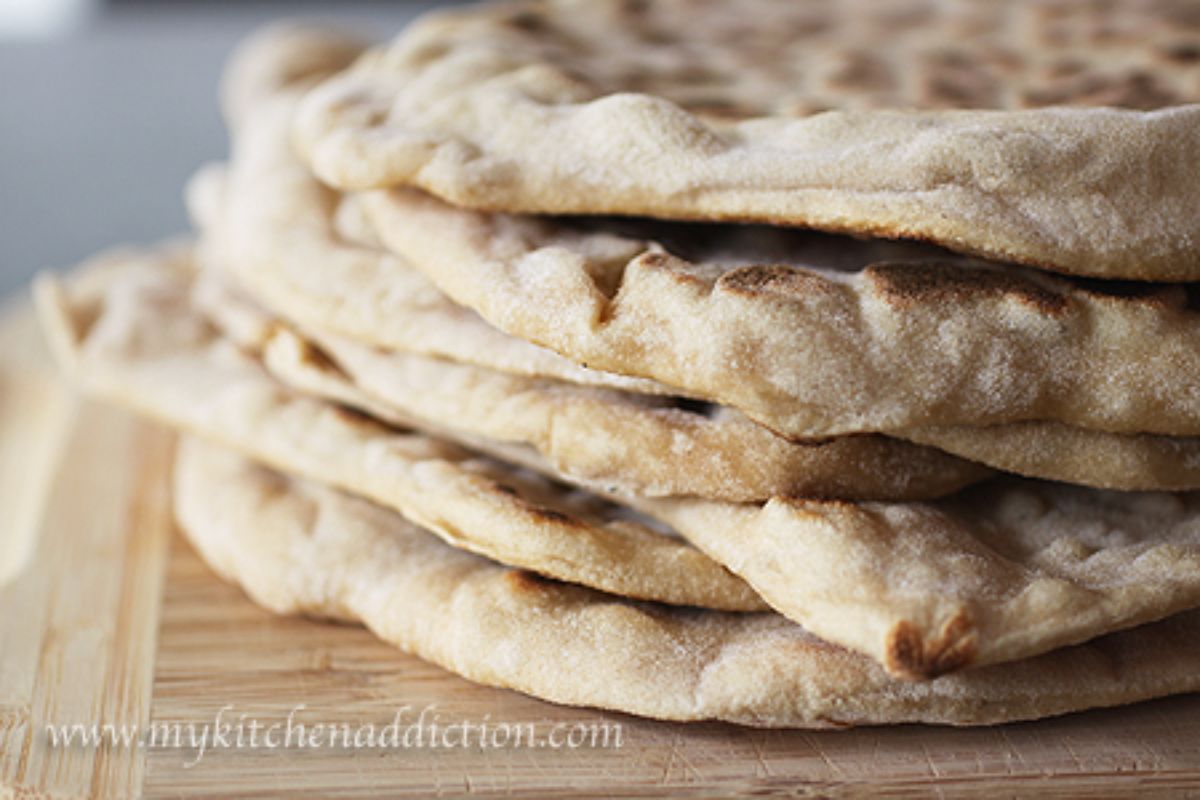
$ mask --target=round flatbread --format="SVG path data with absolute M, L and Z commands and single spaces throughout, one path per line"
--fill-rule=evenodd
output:
M 297 121 L 297 144 L 319 176 L 342 189 L 418 186 L 460 206 L 513 212 L 618 214 L 704 220 L 755 221 L 933 241 L 963 251 L 1082 275 L 1150 280 L 1200 279 L 1200 184 L 1196 169 L 1200 140 L 1200 60 L 1194 57 L 1200 19 L 1187 1 L 1152 0 L 1114 4 L 1076 0 L 847 2 L 679 0 L 530 0 L 475 7 L 428 17 L 312 92 Z

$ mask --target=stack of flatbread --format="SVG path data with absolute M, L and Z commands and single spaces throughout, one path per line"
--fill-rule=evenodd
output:
M 64 365 L 89 389 L 186 431 L 175 469 L 179 525 L 211 566 L 270 609 L 362 622 L 384 639 L 471 679 L 558 701 L 675 720 L 720 719 L 773 727 L 919 722 L 978 724 L 1030 718 L 1200 689 L 1200 483 L 1200 307 L 1200 126 L 1200 17 L 1189 2 L 734 2 L 667 0 L 523 0 L 428 16 L 377 49 L 318 28 L 274 28 L 246 44 L 229 65 L 222 100 L 233 143 L 228 163 L 204 168 L 187 189 L 196 241 L 107 256 L 37 288 L 43 319 Z

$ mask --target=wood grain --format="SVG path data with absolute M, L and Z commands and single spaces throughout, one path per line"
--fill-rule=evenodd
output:
M 49 459 L 48 499 L 23 567 L 0 590 L 0 796 L 327 796 L 432 795 L 615 796 L 749 794 L 772 796 L 858 795 L 988 797 L 1200 796 L 1200 696 L 1188 696 L 1034 723 L 965 730 L 913 726 L 818 733 L 749 730 L 726 725 L 677 725 L 546 704 L 514 693 L 476 686 L 385 646 L 361 628 L 270 616 L 212 574 L 170 525 L 168 486 L 170 437 L 122 412 L 88 402 L 75 403 L 47 374 L 28 326 L 0 323 L 0 372 L 6 379 L 0 424 L 0 443 L 0 522 L 10 525 L 10 509 L 35 482 L 10 465 Z M 444 725 L 461 721 L 551 724 L 602 721 L 621 725 L 621 749 L 215 748 L 203 753 L 188 745 L 156 748 L 50 748 L 43 728 L 48 721 L 204 725 L 224 707 L 226 720 L 246 715 L 264 722 L 282 721 L 295 707 L 300 723 L 387 724 L 400 706 L 432 709 Z M 57 424 L 51 408 L 69 410 Z
M 27 389 L 45 380 L 46 358 L 37 356 L 41 340 L 26 338 L 15 342 L 0 338 L 6 387 L 21 386 L 5 393 L 0 433 L 11 434 L 32 463 L 54 465 L 43 514 L 28 494 L 32 486 L 9 442 L 3 445 L 5 482 L 0 485 L 0 509 L 21 504 L 20 515 L 3 514 L 4 535 L 22 538 L 25 554 L 17 570 L 0 588 L 0 778 L 5 787 L 60 796 L 127 796 L 139 792 L 144 764 L 137 751 L 117 748 L 50 747 L 45 725 L 76 722 L 141 723 L 148 721 L 161 583 L 170 531 L 169 499 L 163 479 L 169 466 L 171 438 L 121 411 L 89 402 L 75 404 L 65 388 L 50 384 Z M 57 448 L 57 422 L 47 422 L 50 409 L 71 409 L 64 447 Z M 23 322 L 0 329 L 29 333 Z M 34 535 L 13 526 L 34 523 Z

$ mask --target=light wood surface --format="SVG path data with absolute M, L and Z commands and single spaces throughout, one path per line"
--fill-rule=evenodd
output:
M 910 726 L 821 733 L 758 731 L 723 725 L 664 724 L 547 704 L 505 691 L 476 686 L 385 646 L 361 628 L 274 617 L 250 604 L 239 590 L 218 580 L 175 533 L 170 521 L 168 482 L 171 438 L 120 411 L 71 397 L 54 379 L 23 309 L 0 319 L 0 534 L 7 543 L 23 537 L 15 574 L 0 586 L 0 796 L 267 796 L 294 795 L 351 796 L 509 794 L 520 796 L 642 796 L 668 792 L 696 796 L 742 793 L 789 796 L 857 795 L 999 797 L 1200 796 L 1200 697 L 1188 696 L 1034 723 L 966 730 Z M 74 722 L 205 725 L 224 707 L 223 719 L 282 723 L 295 707 L 294 722 L 385 726 L 401 706 L 435 715 L 440 723 L 533 723 L 542 733 L 557 723 L 619 723 L 623 747 L 570 749 L 208 748 L 201 758 L 185 739 L 179 747 L 52 747 L 44 726 Z

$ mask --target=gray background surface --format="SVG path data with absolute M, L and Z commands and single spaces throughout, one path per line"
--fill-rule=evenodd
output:
M 12 294 L 39 269 L 67 267 L 97 250 L 124 243 L 148 243 L 186 231 L 188 226 L 182 198 L 183 185 L 197 165 L 223 157 L 228 145 L 217 107 L 216 88 L 223 61 L 241 38 L 269 20 L 287 18 L 329 20 L 381 40 L 391 37 L 411 17 L 438 2 L 347 2 L 303 3 L 257 2 L 126 2 L 103 7 L 85 26 L 64 36 L 38 40 L 0 39 L 0 296 Z

